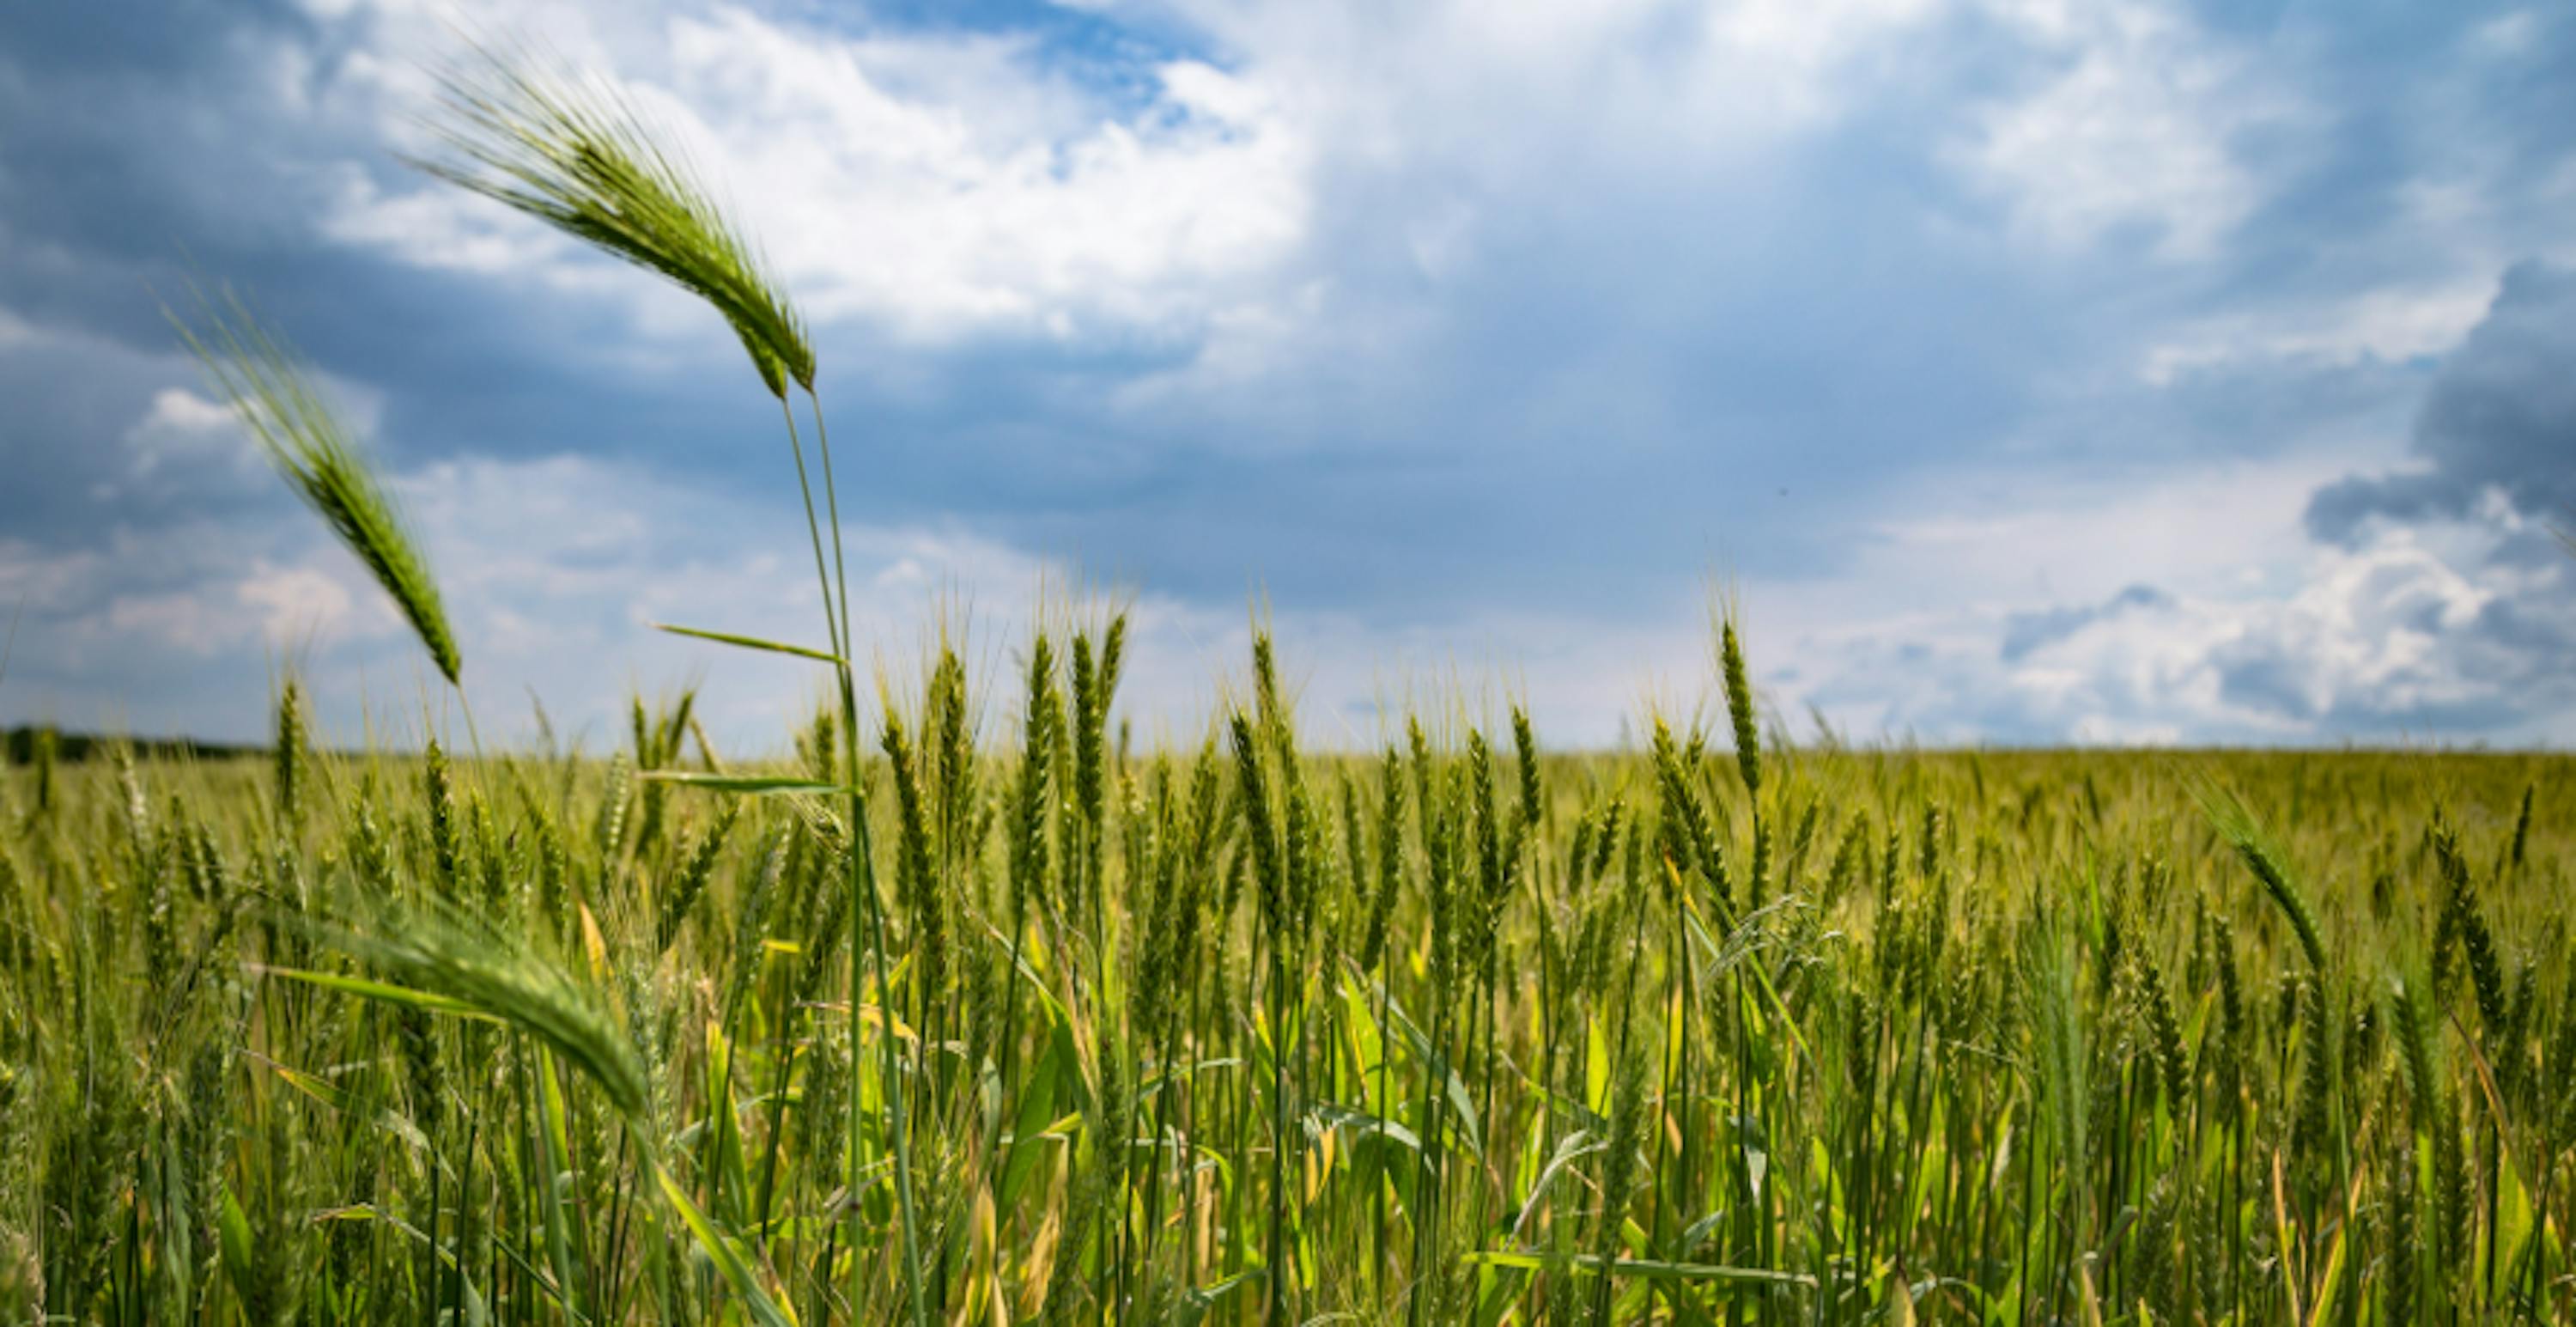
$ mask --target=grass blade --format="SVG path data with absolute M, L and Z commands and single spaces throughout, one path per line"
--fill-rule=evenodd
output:
M 751 650 L 795 656 L 837 665 L 843 662 L 841 656 L 827 651 L 743 635 L 655 622 L 655 628 L 666 633 L 730 645 Z

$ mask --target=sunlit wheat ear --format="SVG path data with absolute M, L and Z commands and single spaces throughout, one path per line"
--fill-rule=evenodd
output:
M 218 391 L 294 491 L 371 571 L 412 625 L 440 672 L 453 685 L 459 681 L 461 662 L 434 578 L 410 527 L 353 434 L 286 343 L 260 325 L 238 298 L 227 293 L 220 304 L 200 297 L 196 327 L 172 313 L 170 318 Z
M 442 154 L 410 159 L 420 169 L 548 223 L 561 231 L 661 275 L 706 300 L 733 325 L 769 390 L 783 398 L 789 379 L 810 391 L 816 363 L 799 316 L 766 270 L 754 246 L 715 202 L 686 159 L 613 87 L 551 68 L 538 58 L 480 48 L 441 75 L 441 92 L 427 125 L 443 146 Z

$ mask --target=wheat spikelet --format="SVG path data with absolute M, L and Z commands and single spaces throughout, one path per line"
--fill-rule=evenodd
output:
M 2387 1320 L 2400 1325 L 2416 1321 L 2422 1236 L 2417 1210 L 2417 1157 L 2411 1137 L 2393 1148 L 2385 1161 L 2386 1173 L 2383 1190 L 2387 1225 L 2389 1270 Z
M 1377 969 L 1386 949 L 1389 925 L 1397 902 L 1404 871 L 1403 832 L 1405 809 L 1405 785 L 1396 748 L 1390 744 L 1383 754 L 1381 770 L 1381 805 L 1379 811 L 1375 888 L 1371 895 L 1363 949 L 1363 967 Z
M 459 882 L 460 849 L 455 820 L 456 813 L 451 766 L 441 746 L 433 738 L 426 746 L 423 770 L 423 787 L 429 837 L 435 873 L 433 882 L 443 896 L 454 897 Z
M 1238 710 L 1229 719 L 1229 736 L 1238 777 L 1240 800 L 1251 854 L 1263 926 L 1276 937 L 1287 924 L 1288 886 L 1269 780 L 1255 733 L 1253 716 Z
M 911 914 L 911 938 L 919 965 L 916 980 L 922 1012 L 925 1016 L 936 1006 L 945 988 L 947 961 L 945 910 L 932 857 L 931 832 L 920 759 L 905 726 L 889 705 L 880 744 L 891 769 L 896 794 L 898 831 L 896 892 Z
M 2442 933 L 2457 940 L 2466 958 L 2482 1027 L 2491 1039 L 2503 1032 L 2508 1018 L 2505 978 L 2493 937 L 2472 891 L 2470 869 L 2451 826 L 2438 818 L 2432 829 L 2433 848 L 2444 885 Z M 2448 950 L 2437 940 L 2437 963 Z
M 2151 955 L 2139 955 L 2139 975 L 2145 1013 L 2165 1095 L 2178 1118 L 2188 1107 L 2191 1095 L 2189 1059 L 2185 1049 L 2181 1028 L 2161 968 Z
M 362 913 L 362 928 L 339 931 L 337 941 L 397 989 L 392 993 L 373 992 L 411 1010 L 427 1007 L 401 996 L 400 991 L 434 996 L 440 1008 L 518 1029 L 539 1039 L 591 1080 L 614 1110 L 631 1120 L 643 1120 L 648 1104 L 648 1078 L 629 1041 L 595 992 L 509 933 L 457 907 L 434 902 L 419 908 L 368 906 Z
M 274 800 L 279 826 L 290 836 L 301 823 L 307 758 L 304 708 L 300 689 L 290 677 L 282 684 L 276 709 L 273 760 Z
M 1735 621 L 1731 613 L 1721 623 L 1721 672 L 1739 771 L 1749 796 L 1758 796 L 1761 780 L 1761 754 L 1754 697 Z
M 667 890 L 660 895 L 655 927 L 656 952 L 669 950 L 677 940 L 683 925 L 712 877 L 724 844 L 739 816 L 740 802 L 727 802 L 714 823 L 691 845 Z

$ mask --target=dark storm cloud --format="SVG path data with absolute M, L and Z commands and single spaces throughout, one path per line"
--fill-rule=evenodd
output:
M 2446 358 L 2414 427 L 2412 449 L 2422 466 L 2386 475 L 2347 477 L 2316 492 L 2307 511 L 2308 528 L 2321 539 L 2350 543 L 2373 517 L 2400 523 L 2471 517 L 2491 492 L 2525 515 L 2560 520 L 2576 508 L 2576 271 L 2532 259 L 2509 269 L 2491 309 L 2461 347 Z

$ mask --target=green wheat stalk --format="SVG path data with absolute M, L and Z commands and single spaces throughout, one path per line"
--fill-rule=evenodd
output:
M 521 212 L 697 294 L 731 324 L 767 388 L 781 402 L 822 597 L 841 713 L 844 791 L 852 839 L 847 887 L 854 897 L 852 963 L 851 1073 L 859 1072 L 861 957 L 867 958 L 880 999 L 892 999 L 883 902 L 875 887 L 853 675 L 847 575 L 828 438 L 814 385 L 817 362 L 800 317 L 750 242 L 685 160 L 622 94 L 598 80 L 574 77 L 533 56 L 475 46 L 468 58 L 441 74 L 441 96 L 428 122 L 443 151 L 412 162 L 433 175 Z M 916 1212 L 907 1104 L 895 1036 L 880 1037 L 882 1090 L 888 1107 L 901 1240 L 901 1268 L 912 1319 L 920 1327 L 931 1320 L 921 1281 L 922 1244 Z M 787 387 L 791 381 L 805 392 L 815 425 L 825 498 L 819 513 Z M 864 1187 L 858 1111 L 851 1112 L 848 1182 L 852 1193 Z M 829 519 L 832 561 L 825 563 L 822 529 Z

